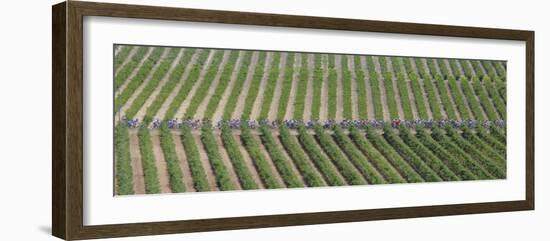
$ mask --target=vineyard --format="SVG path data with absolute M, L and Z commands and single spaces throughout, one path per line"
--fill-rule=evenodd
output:
M 506 178 L 506 128 L 497 124 L 506 120 L 506 62 L 500 61 L 401 57 L 189 48 L 180 48 L 116 45 L 114 55 L 115 151 L 116 195 L 287 188 L 477 180 Z M 348 121 L 352 123 L 370 123 L 342 125 Z M 428 122 L 434 125 L 415 125 Z

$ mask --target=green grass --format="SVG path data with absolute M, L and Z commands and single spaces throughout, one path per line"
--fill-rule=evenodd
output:
M 277 116 L 277 120 L 283 120 L 285 117 L 292 87 L 292 84 L 294 79 L 294 75 L 295 53 L 289 53 L 287 59 L 286 66 L 282 83 L 281 94 L 279 102 Z
M 322 92 L 322 88 L 324 77 L 324 72 L 322 68 L 322 56 L 319 54 L 315 54 L 314 57 L 313 83 L 313 93 L 311 111 L 311 119 L 318 120 L 320 117 L 321 100 Z
M 179 60 L 177 65 L 174 69 L 165 85 L 161 89 L 151 105 L 147 107 L 146 113 L 143 122 L 148 123 L 153 120 L 158 111 L 161 107 L 168 97 L 172 92 L 177 84 L 180 83 L 183 73 L 191 58 L 195 54 L 195 49 L 186 49 L 184 53 L 182 58 Z
M 260 136 L 261 140 L 279 173 L 281 174 L 281 176 L 287 187 L 293 188 L 294 187 L 302 187 L 304 186 L 299 176 L 295 174 L 289 161 L 283 153 L 283 152 L 279 147 L 275 138 L 273 137 L 271 129 L 267 126 L 263 125 L 260 128 L 261 135 Z
M 160 142 L 161 148 L 163 152 L 165 161 L 167 165 L 167 169 L 169 176 L 169 180 L 171 191 L 175 193 L 180 192 L 186 192 L 185 187 L 183 183 L 183 176 L 181 171 L 180 162 L 178 157 L 176 153 L 176 149 L 171 131 L 166 125 L 162 125 L 160 131 Z
M 214 55 L 207 68 L 206 73 L 203 77 L 201 82 L 196 91 L 191 99 L 189 104 L 184 114 L 183 118 L 194 118 L 195 115 L 198 108 L 203 101 L 207 94 L 219 70 L 224 57 L 224 51 L 218 51 Z
M 323 175 L 328 185 L 333 186 L 341 186 L 346 185 L 346 182 L 338 175 L 338 171 L 332 166 L 331 162 L 327 157 L 322 154 L 323 152 L 318 145 L 314 139 L 307 131 L 305 127 L 301 126 L 298 130 L 298 138 L 302 145 L 305 151 L 309 156 Z
M 154 72 L 146 85 L 139 94 L 133 101 L 130 106 L 126 111 L 125 115 L 132 120 L 135 116 L 142 107 L 153 92 L 159 85 L 160 82 L 168 72 L 172 64 L 175 60 L 177 56 L 181 49 L 173 48 L 169 50 L 168 54 L 165 59 L 161 60 L 161 61 L 157 68 Z
M 244 107 L 242 112 L 241 119 L 246 120 L 250 118 L 250 115 L 254 106 L 255 101 L 258 95 L 259 90 L 264 73 L 265 65 L 267 56 L 265 51 L 260 52 L 257 64 L 256 64 L 251 83 L 245 100 Z
M 116 173 L 117 195 L 129 195 L 134 194 L 133 185 L 133 172 L 131 164 L 131 160 L 130 151 L 128 131 L 127 127 L 123 125 L 117 125 L 115 128 L 115 141 Z
M 279 188 L 283 187 L 278 181 L 275 175 L 276 175 L 271 168 L 269 164 L 269 161 L 266 156 L 262 153 L 260 145 L 256 140 L 248 127 L 242 127 L 241 130 L 241 139 L 245 147 L 254 163 L 260 177 L 266 188 L 271 189 Z
M 181 130 L 181 139 L 185 152 L 187 160 L 191 173 L 193 181 L 193 185 L 196 191 L 201 192 L 207 191 L 211 191 L 206 174 L 199 152 L 198 148 L 191 131 L 191 128 L 185 125 Z
M 276 87 L 278 78 L 279 78 L 280 70 L 279 65 L 280 67 L 281 57 L 279 52 L 273 54 L 272 61 L 270 65 L 271 67 L 269 71 L 269 75 L 267 81 L 263 94 L 262 102 L 259 118 L 260 120 L 268 118 L 269 113 L 271 109 L 271 105 Z
M 223 95 L 231 80 L 231 77 L 236 68 L 236 63 L 239 56 L 239 51 L 233 50 L 230 54 L 229 58 L 227 62 L 224 66 L 219 80 L 213 94 L 208 101 L 208 103 L 204 114 L 204 118 L 211 119 L 219 105 L 220 105 L 220 101 Z
M 321 176 L 317 174 L 314 166 L 310 163 L 303 148 L 299 144 L 294 137 L 284 125 L 279 126 L 280 140 L 283 146 L 296 165 L 296 166 L 302 175 L 305 182 L 308 186 L 313 187 L 324 186 L 323 180 Z
M 294 119 L 304 119 L 304 113 L 306 97 L 308 85 L 309 73 L 308 54 L 301 54 L 301 64 L 297 81 L 297 88 L 295 96 L 294 105 L 294 114 L 293 112 Z
M 360 57 L 356 54 L 354 57 L 354 65 L 355 77 L 357 89 L 357 101 L 358 115 L 358 119 L 368 119 L 367 104 L 368 99 L 367 96 L 365 79 L 365 75 L 363 69 L 362 71 L 362 66 Z
M 242 90 L 248 73 L 249 67 L 252 57 L 253 51 L 246 51 L 243 59 L 242 60 L 241 66 L 237 75 L 237 79 L 236 79 L 227 102 L 225 105 L 223 115 L 223 119 L 227 120 L 231 118 L 234 111 L 236 107 L 240 94 L 242 94 Z
M 160 193 L 160 187 L 158 174 L 158 170 L 156 166 L 156 160 L 153 153 L 151 137 L 149 131 L 147 127 L 144 126 L 139 129 L 138 133 L 139 141 L 139 147 L 140 151 L 143 170 L 145 187 L 145 191 L 147 194 L 156 193 Z
M 224 146 L 233 165 L 233 167 L 239 179 L 242 188 L 246 190 L 258 189 L 258 184 L 254 180 L 250 171 L 247 166 L 242 154 L 239 149 L 239 145 L 235 140 L 232 134 L 232 130 L 226 125 L 223 125 L 221 133 L 221 139 Z
M 348 160 L 343 154 L 336 144 L 330 139 L 332 139 L 329 134 L 325 133 L 325 131 L 320 125 L 316 125 L 314 129 L 315 129 L 315 136 L 320 145 L 330 159 L 331 159 L 342 175 L 350 185 L 355 185 L 366 184 L 365 180 L 359 172 Z
M 212 125 L 204 124 L 201 129 L 201 139 L 213 171 L 216 177 L 217 185 L 221 191 L 230 190 L 236 189 L 231 180 L 229 171 L 223 162 L 216 139 L 212 129 Z
M 210 53 L 210 50 L 203 49 L 199 55 L 198 58 L 191 68 L 191 69 L 187 77 L 184 81 L 183 84 L 177 94 L 172 101 L 169 106 L 165 114 L 164 118 L 165 120 L 174 118 L 183 101 L 187 98 L 189 93 L 197 81 L 205 63 Z

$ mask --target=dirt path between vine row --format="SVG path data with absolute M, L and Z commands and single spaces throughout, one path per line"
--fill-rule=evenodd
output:
M 325 180 L 325 178 L 323 174 L 317 167 L 314 161 L 310 159 L 309 155 L 306 153 L 304 149 L 300 148 L 299 149 L 298 151 L 302 153 L 306 159 L 306 160 L 312 168 L 313 172 L 317 174 L 320 178 L 323 187 L 324 186 L 328 186 L 328 185 Z M 297 138 L 297 133 L 295 133 L 291 132 L 291 138 L 293 138 L 294 139 L 290 141 L 292 141 L 298 145 L 298 147 L 300 147 L 300 143 L 298 139 Z M 277 141 L 281 147 L 286 152 L 284 153 L 288 153 L 281 141 L 280 135 L 278 135 Z M 304 186 L 308 186 L 305 180 L 302 175 L 302 177 L 304 181 Z M 298 169 L 293 159 L 291 159 L 296 167 L 296 169 Z
M 215 133 L 216 144 L 217 144 L 221 159 L 227 170 L 232 183 L 233 183 L 236 190 L 241 190 L 242 188 L 238 177 L 225 147 L 224 146 L 219 133 Z
M 244 161 L 246 164 L 250 173 L 251 173 L 252 177 L 260 189 L 266 188 L 259 174 L 253 161 L 241 140 L 240 135 L 236 135 L 234 132 L 233 137 L 236 142 L 237 142 L 239 149 Z
M 315 142 L 314 143 L 316 144 L 316 148 L 320 150 L 320 151 L 318 154 L 322 156 L 326 159 L 329 160 L 328 164 L 333 171 L 335 172 L 338 177 L 343 183 L 348 184 L 348 183 L 340 171 L 334 163 L 332 159 L 327 155 L 325 151 L 322 147 L 318 141 L 317 136 L 316 138 L 315 134 L 310 134 L 313 138 Z M 302 146 L 304 146 L 303 143 L 300 142 Z M 314 164 L 316 167 L 318 166 Z M 324 178 L 325 178 L 324 174 L 323 177 Z M 297 139 L 299 139 L 298 136 Z
M 116 66 L 114 66 L 115 70 L 115 75 L 119 73 L 122 66 L 126 65 L 130 61 L 137 51 L 138 47 L 130 46 L 127 47 L 131 49 L 130 50 L 129 53 L 120 65 Z M 116 57 L 116 56 L 120 50 L 120 47 L 116 54 L 115 55 L 115 59 Z
M 148 84 L 152 78 L 153 74 L 158 68 L 163 59 L 168 55 L 169 49 L 165 48 L 160 58 L 150 71 L 147 76 L 136 90 L 132 94 L 126 103 L 121 107 L 120 112 L 124 114 L 126 113 L 126 112 L 130 107 L 134 101 Z
M 203 119 L 206 109 L 207 106 L 209 101 L 213 95 L 217 86 L 218 86 L 221 76 L 222 73 L 229 59 L 231 52 L 231 50 L 225 50 L 224 55 L 220 64 L 218 68 L 217 72 L 208 89 L 206 96 L 204 96 L 196 111 L 195 118 L 196 119 Z
M 360 56 L 361 65 L 360 65 L 365 76 L 365 83 L 367 103 L 367 117 L 370 121 L 375 119 L 374 111 L 374 107 L 372 93 L 370 82 L 370 74 L 367 67 L 366 62 L 366 56 L 362 55 L 363 56 Z
M 270 167 L 271 171 L 272 172 L 274 177 L 282 187 L 286 187 L 284 180 L 279 172 L 276 167 L 268 152 L 263 144 L 259 135 L 253 135 L 256 141 L 259 145 L 261 154 L 265 157 L 265 159 Z
M 328 71 L 327 60 L 328 56 L 325 54 L 323 54 L 321 59 L 322 65 L 322 75 L 323 75 L 322 79 L 321 96 L 321 100 L 319 114 L 319 119 L 320 121 L 327 120 L 328 118 Z
M 403 107 L 403 101 L 401 98 L 400 91 L 398 87 L 397 78 L 396 73 L 394 73 L 392 59 L 387 57 L 385 57 L 387 62 L 389 72 L 392 73 L 392 85 L 394 90 L 397 107 L 398 111 L 399 119 L 404 120 L 405 118 Z
M 209 68 L 214 56 L 218 50 L 211 50 L 207 59 L 201 71 L 200 72 L 198 79 L 197 79 L 189 93 L 178 109 L 174 117 L 179 119 L 186 118 L 186 117 L 182 116 L 186 113 L 185 112 L 190 104 L 190 102 L 195 94 L 195 93 L 203 81 L 208 69 Z
M 433 61 L 434 65 L 435 68 L 437 72 L 436 74 L 439 74 L 442 78 L 443 76 L 443 74 L 441 70 L 437 59 L 433 58 L 431 58 L 426 61 Z M 435 75 L 434 76 L 435 78 Z
M 202 50 L 201 49 L 197 49 L 186 66 L 185 70 L 180 79 L 178 83 L 162 105 L 157 112 L 155 116 L 155 119 L 160 119 L 160 120 L 164 119 L 166 113 L 175 98 L 186 81 L 198 58 Z
M 121 94 L 135 76 L 139 71 L 139 70 L 143 65 L 143 64 L 149 57 L 153 51 L 153 48 L 150 48 L 148 52 L 144 55 L 144 58 L 140 60 L 140 61 L 136 67 L 124 82 L 120 85 L 118 89 L 115 90 L 115 97 L 118 97 L 119 94 Z
M 437 106 L 435 107 L 439 108 L 443 118 L 447 119 L 448 117 L 448 116 L 442 102 L 441 97 L 436 84 L 433 80 L 423 80 L 426 81 L 431 81 L 432 85 L 434 88 L 434 93 L 436 98 L 437 104 Z
M 412 92 L 411 81 L 407 78 L 409 77 L 405 77 L 405 79 L 406 87 L 413 115 L 414 120 L 415 119 L 420 119 L 418 112 L 418 109 L 416 103 L 416 98 L 414 95 L 413 90 Z
M 253 105 L 250 116 L 250 119 L 255 120 L 257 120 L 259 116 L 261 110 L 262 104 L 263 95 L 265 91 L 265 87 L 266 87 L 269 76 L 270 71 L 273 66 L 271 66 L 271 62 L 273 57 L 273 52 L 267 52 L 266 55 L 266 59 L 264 67 L 264 69 L 262 77 L 260 81 L 260 85 L 258 91 L 258 93 L 254 102 L 253 101 Z
M 139 119 L 139 120 L 143 120 L 149 106 L 153 103 L 160 92 L 164 86 L 169 80 L 171 75 L 176 67 L 178 66 L 178 62 L 179 62 L 183 55 L 184 50 L 182 49 L 181 48 L 178 54 L 171 64 L 166 72 L 156 87 L 155 87 L 153 92 L 148 96 L 146 101 L 145 102 L 140 108 L 138 112 L 136 113 L 135 117 Z
M 337 90 L 336 93 L 336 110 L 335 119 L 336 121 L 340 121 L 344 119 L 343 114 L 344 104 L 343 97 L 344 99 L 343 92 L 343 84 L 342 71 L 341 60 L 342 56 L 340 55 L 335 55 L 335 67 L 337 75 L 336 82 L 336 86 Z
M 423 80 L 419 78 L 418 80 L 417 80 L 420 87 L 420 90 L 422 95 L 423 101 L 426 107 L 427 113 L 429 117 L 429 119 L 434 119 L 432 112 L 431 106 L 428 99 L 427 92 L 425 91 L 424 84 Z
M 295 176 L 298 177 L 298 178 L 305 188 L 306 187 L 308 186 L 306 181 L 304 179 L 294 162 L 293 160 L 286 151 L 286 150 L 280 141 L 280 136 L 276 135 L 278 134 L 273 133 L 273 136 L 275 140 L 275 143 L 277 147 L 281 152 L 289 164 Z
M 175 146 L 176 154 L 178 158 L 179 162 L 179 165 L 182 173 L 182 177 L 186 192 L 196 192 L 196 191 L 194 187 L 193 178 L 189 167 L 189 163 L 188 163 L 186 154 L 181 139 L 181 135 L 179 131 L 177 132 L 172 132 L 173 135 L 172 135 Z
M 312 54 L 306 54 L 307 58 L 308 66 L 307 70 L 308 72 L 308 77 L 307 81 L 308 81 L 306 89 L 305 99 L 304 106 L 304 111 L 303 115 L 301 119 L 308 120 L 312 119 L 311 116 L 312 105 L 313 95 L 313 85 L 315 70 L 314 55 Z
M 388 107 L 387 98 L 388 98 L 385 87 L 385 83 L 383 74 L 379 63 L 378 56 L 373 56 L 374 63 L 375 69 L 379 75 L 379 81 L 378 79 L 379 85 L 380 93 L 384 120 L 390 120 L 389 105 Z M 390 98 L 394 98 L 393 96 Z
M 130 156 L 132 161 L 131 163 L 133 174 L 133 187 L 135 194 L 145 194 L 145 184 L 143 168 L 142 163 L 139 143 L 138 136 L 136 131 L 130 131 L 129 134 Z
M 354 56 L 349 56 L 349 68 L 352 80 L 352 101 L 353 119 L 360 119 L 369 118 L 364 116 L 359 116 L 359 103 L 362 102 L 366 104 L 366 99 L 360 99 L 358 91 L 357 84 L 359 81 L 363 81 L 365 80 L 360 80 L 357 78 L 355 64 L 355 60 Z M 365 91 L 367 87 L 368 86 L 365 86 Z
M 357 79 L 355 73 L 355 68 L 354 64 L 355 64 L 353 56 L 349 55 L 345 55 L 344 57 L 348 58 L 348 70 L 350 74 L 351 80 L 351 93 L 352 113 L 352 119 L 359 119 L 358 101 L 357 84 Z
M 413 70 L 414 70 L 418 77 L 419 78 L 421 78 L 419 71 L 419 69 L 417 65 L 416 67 L 416 63 L 415 59 L 417 58 L 413 57 L 409 57 L 407 58 L 411 65 Z
M 164 155 L 161 149 L 160 140 L 160 136 L 158 135 L 153 135 L 152 133 L 151 138 L 153 150 L 153 154 L 155 158 L 157 168 L 161 193 L 170 193 L 171 189 L 169 181 L 169 175 L 167 167 L 167 164 L 165 160 Z
M 233 111 L 232 115 L 231 115 L 233 119 L 240 119 L 242 115 L 246 100 L 247 96 L 248 96 L 250 87 L 253 80 L 253 78 L 256 66 L 258 64 L 259 58 L 259 52 L 254 50 L 250 64 L 248 69 L 246 78 L 243 84 L 243 87 L 240 94 L 239 95 L 235 108 Z
M 210 189 L 212 191 L 219 191 L 219 188 L 217 184 L 217 179 L 215 175 L 208 157 L 200 136 L 201 135 L 195 134 L 192 135 L 196 144 L 203 167 L 207 178 L 209 183 Z
M 288 99 L 286 110 L 284 117 L 285 121 L 286 120 L 297 118 L 294 116 L 295 104 L 296 98 L 298 85 L 299 79 L 299 74 L 301 66 L 301 63 L 303 55 L 299 53 L 295 53 L 295 60 L 293 68 L 294 68 L 292 78 L 290 93 Z
M 228 84 L 225 89 L 223 94 L 219 101 L 215 112 L 212 118 L 212 120 L 217 121 L 222 119 L 225 108 L 225 106 L 230 96 L 235 84 L 236 80 L 238 76 L 238 73 L 241 67 L 242 62 L 245 54 L 243 51 L 239 51 L 239 56 L 236 61 L 233 71 Z
M 284 77 L 286 69 L 286 64 L 288 53 L 282 51 L 281 56 L 281 63 L 276 85 L 272 100 L 270 107 L 270 110 L 268 114 L 268 118 L 269 120 L 273 120 L 277 119 L 278 108 L 281 94 L 282 90 L 282 84 L 284 80 Z
M 456 104 L 448 84 L 448 80 L 443 80 L 445 89 L 447 95 L 450 100 L 452 107 L 453 110 L 457 118 L 458 119 L 462 119 L 461 115 L 459 112 Z

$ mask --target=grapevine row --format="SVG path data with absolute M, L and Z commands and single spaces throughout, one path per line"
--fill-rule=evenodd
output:
M 134 194 L 133 185 L 133 172 L 131 164 L 130 150 L 129 141 L 129 135 L 127 127 L 123 125 L 117 125 L 115 128 L 115 147 L 116 167 L 117 187 L 117 195 L 129 195 Z
M 180 192 L 185 192 L 185 187 L 183 184 L 182 173 L 179 159 L 176 153 L 176 149 L 171 131 L 166 125 L 162 125 L 160 132 L 160 142 L 161 148 L 163 152 L 165 161 L 167 165 L 167 169 L 169 176 L 169 180 L 171 191 L 175 193 Z
M 256 64 L 251 83 L 245 100 L 244 107 L 242 113 L 241 119 L 245 120 L 250 118 L 251 113 L 256 99 L 258 95 L 259 90 L 264 73 L 265 65 L 267 57 L 266 52 L 260 52 L 257 64 Z
M 145 186 L 145 191 L 147 194 L 154 193 L 160 193 L 160 186 L 157 167 L 156 166 L 156 161 L 153 152 L 151 138 L 149 131 L 146 127 L 141 127 L 138 132 L 139 146 L 141 157 Z
M 222 127 L 221 136 L 222 142 L 226 150 L 231 161 L 240 183 L 243 189 L 247 190 L 254 189 L 258 189 L 258 184 L 254 180 L 239 149 L 239 144 L 235 140 L 232 134 L 232 130 L 226 125 Z
M 282 85 L 277 115 L 277 120 L 283 120 L 285 117 L 290 97 L 290 93 L 292 88 L 292 84 L 294 80 L 294 71 L 295 59 L 296 55 L 293 53 L 289 53 L 287 59 Z
M 263 95 L 262 103 L 260 112 L 259 119 L 267 119 L 269 113 L 271 109 L 271 105 L 279 76 L 280 72 L 280 67 L 279 69 L 281 58 L 281 54 L 277 52 L 273 56 L 270 69 L 269 74 Z
M 250 155 L 266 188 L 271 189 L 282 187 L 275 177 L 276 174 L 274 173 L 269 164 L 269 161 L 264 155 L 261 151 L 261 147 L 255 139 L 249 128 L 245 127 L 241 129 L 241 138 L 245 147 Z
M 216 177 L 218 188 L 223 191 L 226 190 L 234 190 L 235 188 L 231 180 L 229 171 L 223 162 L 219 149 L 219 148 L 212 130 L 212 125 L 204 125 L 201 129 L 201 140 L 203 144 L 205 151 L 207 155 L 213 171 Z
M 211 96 L 209 100 L 204 114 L 204 118 L 211 119 L 219 105 L 223 94 L 225 91 L 231 80 L 232 73 L 235 71 L 237 65 L 236 64 L 237 60 L 239 57 L 239 51 L 231 51 L 229 58 L 222 71 L 220 78 L 212 96 Z
M 183 126 L 181 133 L 181 139 L 185 152 L 187 160 L 191 173 L 195 190 L 199 192 L 210 191 L 210 187 L 207 178 L 202 162 L 197 145 L 191 132 L 191 128 L 187 126 Z
M 223 119 L 230 119 L 237 104 L 238 98 L 242 92 L 244 85 L 245 80 L 246 80 L 253 53 L 252 51 L 247 51 L 242 61 L 241 66 L 237 75 L 237 79 L 236 79 L 226 104 L 225 105 L 223 115 Z

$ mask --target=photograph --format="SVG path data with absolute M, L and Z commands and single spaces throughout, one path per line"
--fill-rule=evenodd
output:
M 348 53 L 334 53 L 212 48 L 196 46 L 159 46 L 128 44 L 113 44 L 113 124 L 114 195 L 132 195 L 205 192 L 292 188 L 337 188 L 342 186 L 392 184 L 481 181 L 507 178 L 506 138 L 507 60 L 439 58 L 417 56 L 388 56 Z

